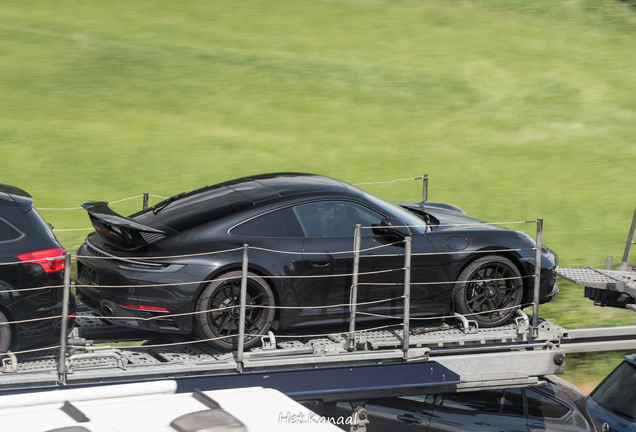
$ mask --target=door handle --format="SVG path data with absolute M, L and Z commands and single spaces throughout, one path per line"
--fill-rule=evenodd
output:
M 333 262 L 333 260 L 310 260 L 310 264 L 314 267 L 326 267 L 332 264 Z
M 418 424 L 422 423 L 422 420 L 410 414 L 402 414 L 404 415 L 399 415 L 398 414 L 397 419 L 402 421 L 408 424 Z

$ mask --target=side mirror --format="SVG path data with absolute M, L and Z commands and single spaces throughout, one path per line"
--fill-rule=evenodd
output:
M 402 238 L 408 237 L 412 235 L 410 230 L 408 226 L 401 220 L 396 218 L 389 217 L 385 218 L 381 221 L 381 226 L 372 228 L 375 235 L 393 235 Z

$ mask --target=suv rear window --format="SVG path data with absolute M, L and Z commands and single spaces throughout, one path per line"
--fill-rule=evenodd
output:
M 26 213 L 25 212 L 26 217 L 30 220 L 33 225 L 37 227 L 40 231 L 47 234 L 51 239 L 56 239 L 49 225 L 35 209 L 32 209 Z
M 5 219 L 0 217 L 0 243 L 14 241 L 20 239 L 24 234 L 20 231 L 13 225 Z

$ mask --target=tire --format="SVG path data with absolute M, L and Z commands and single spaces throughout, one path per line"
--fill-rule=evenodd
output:
M 477 321 L 480 327 L 493 327 L 505 324 L 511 319 L 519 308 L 523 295 L 523 281 L 517 267 L 507 258 L 496 255 L 488 255 L 474 261 L 465 268 L 460 275 L 456 284 L 453 298 L 456 311 L 470 319 Z
M 9 350 L 11 339 L 11 330 L 8 324 L 8 320 L 4 314 L 0 310 L 0 353 L 5 353 Z
M 204 288 L 197 302 L 195 320 L 195 331 L 202 339 L 213 339 L 208 342 L 218 348 L 225 350 L 235 350 L 238 346 L 240 297 L 241 285 L 241 271 L 232 271 L 218 277 Z M 245 350 L 258 344 L 262 336 L 268 333 L 274 318 L 275 310 L 271 308 L 249 307 L 253 306 L 275 306 L 275 300 L 271 289 L 265 280 L 248 271 L 244 346 Z M 218 311 L 214 309 L 225 309 Z

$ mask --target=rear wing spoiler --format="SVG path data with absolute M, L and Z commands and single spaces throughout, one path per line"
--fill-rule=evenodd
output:
M 156 242 L 166 237 L 166 233 L 161 230 L 140 224 L 122 216 L 110 209 L 107 202 L 91 201 L 86 201 L 81 205 L 88 213 L 89 217 L 97 235 L 107 242 L 119 247 L 127 249 L 136 249 Z

